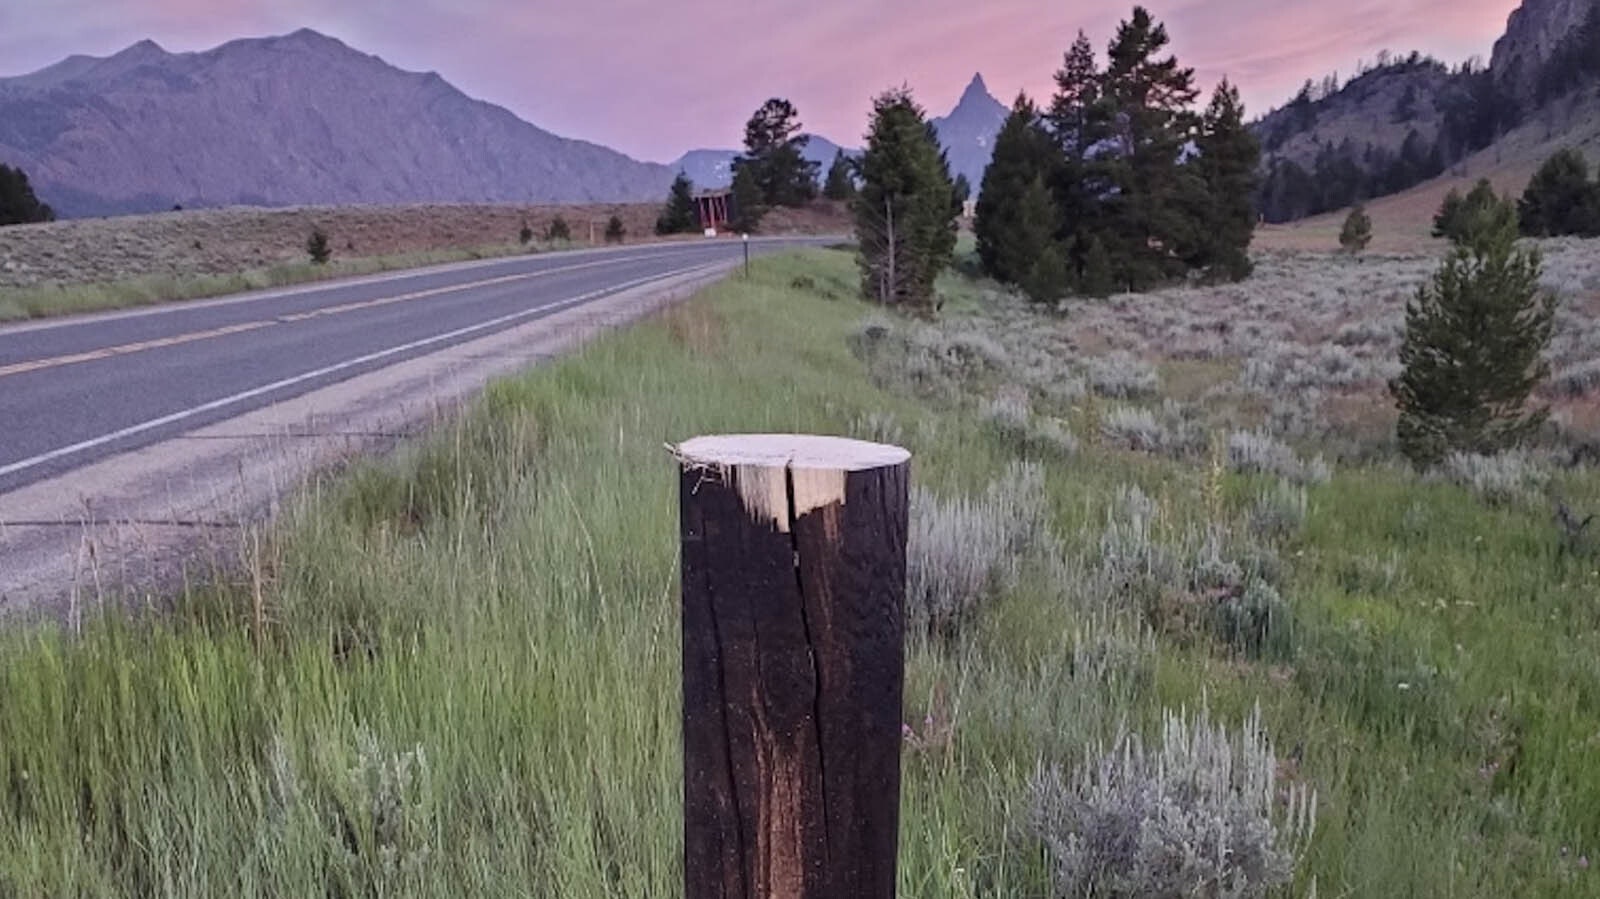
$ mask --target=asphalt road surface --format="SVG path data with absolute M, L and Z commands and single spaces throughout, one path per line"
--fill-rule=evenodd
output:
M 201 302 L 0 328 L 0 494 L 163 439 L 414 357 L 473 340 L 621 291 L 685 272 L 736 261 L 746 250 L 739 241 L 718 240 L 519 257 Z M 751 255 L 773 253 L 822 240 L 752 240 Z

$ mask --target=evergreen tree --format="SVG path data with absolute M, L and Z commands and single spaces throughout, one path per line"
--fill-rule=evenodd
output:
M 1025 94 L 1019 96 L 996 138 L 991 162 L 985 171 L 973 225 L 979 258 L 984 271 L 991 277 L 1004 283 L 1021 284 L 1028 275 L 1042 250 L 1055 240 L 1059 222 L 1054 209 L 1048 218 L 1052 228 L 1051 233 L 1040 235 L 1033 230 L 1048 219 L 1036 215 L 1029 221 L 1024 209 L 1024 196 L 1038 183 L 1049 184 L 1054 175 L 1052 167 L 1056 155 L 1048 135 L 1041 126 L 1037 110 Z
M 1522 234 L 1536 237 L 1571 235 L 1587 237 L 1600 236 L 1600 185 L 1589 180 L 1587 162 L 1580 152 L 1572 149 L 1564 149 L 1551 156 L 1532 177 L 1518 205 Z
M 736 232 L 746 234 L 757 233 L 766 210 L 761 189 L 754 170 L 748 167 L 736 167 L 731 187 L 731 206 L 729 227 Z
M 1111 115 L 1111 180 L 1115 189 L 1106 201 L 1111 254 L 1120 279 L 1136 289 L 1184 273 L 1183 256 L 1201 242 L 1199 234 L 1203 227 L 1192 212 L 1205 201 L 1197 198 L 1206 186 L 1191 168 L 1179 164 L 1184 148 L 1196 135 L 1198 119 L 1191 108 L 1199 93 L 1193 84 L 1193 70 L 1181 67 L 1174 56 L 1160 56 L 1170 41 L 1164 25 L 1155 22 L 1145 8 L 1136 6 L 1130 19 L 1122 22 L 1108 50 L 1108 64 L 1099 89 Z
M 1023 193 L 1019 204 L 1018 225 L 1014 237 L 1019 244 L 1011 249 L 1017 254 L 1019 264 L 1025 265 L 1017 282 L 1029 298 L 1040 303 L 1056 301 L 1066 293 L 1071 285 L 1065 257 L 1055 238 L 1058 228 L 1054 199 L 1042 176 L 1036 176 Z
M 1445 237 L 1458 246 L 1475 246 L 1486 240 L 1491 244 L 1499 239 L 1500 232 L 1508 229 L 1514 234 L 1518 228 L 1516 208 L 1508 201 L 1500 199 L 1488 179 L 1480 179 L 1463 199 L 1453 192 L 1447 196 L 1435 218 L 1434 235 Z
M 859 263 L 864 294 L 880 303 L 929 312 L 935 310 L 934 283 L 939 273 L 949 264 L 956 240 L 952 182 L 948 166 L 922 109 L 905 89 L 890 91 L 876 98 L 865 151 L 858 165 L 862 183 L 854 204 L 856 232 L 860 243 Z
M 519 243 L 525 247 L 532 242 L 534 236 L 534 232 L 526 219 L 523 219 L 518 235 Z
M 1544 357 L 1553 329 L 1555 298 L 1539 288 L 1541 259 L 1536 249 L 1516 249 L 1515 213 L 1505 199 L 1502 212 L 1481 215 L 1471 241 L 1457 245 L 1430 283 L 1422 286 L 1408 306 L 1406 331 L 1399 355 L 1403 370 L 1388 386 L 1401 413 L 1396 432 L 1402 451 L 1420 469 L 1436 464 L 1452 451 L 1492 454 L 1517 445 L 1543 423 L 1547 409 L 1528 409 L 1528 397 L 1550 371 Z
M 1352 255 L 1357 255 L 1365 250 L 1372 238 L 1372 223 L 1363 205 L 1357 204 L 1351 211 L 1343 224 L 1339 238 L 1340 244 L 1344 251 Z
M 626 230 L 624 224 L 618 215 L 612 215 L 608 221 L 604 234 L 605 240 L 609 243 L 623 243 L 626 237 Z
M 693 184 L 684 172 L 680 171 L 671 186 L 668 200 L 655 225 L 655 230 L 658 235 L 665 235 L 694 232 L 699 230 L 698 212 L 693 195 Z
M 1085 33 L 1080 30 L 1054 77 L 1056 88 L 1048 115 L 1049 129 L 1056 142 L 1056 167 L 1052 182 L 1057 201 L 1061 229 L 1057 236 L 1062 245 L 1071 249 L 1067 264 L 1076 281 L 1084 276 L 1085 254 L 1090 233 L 1104 226 L 1103 198 L 1111 192 L 1109 165 L 1099 157 L 1098 149 L 1110 136 L 1110 111 L 1101 96 L 1101 77 L 1093 46 Z
M 22 169 L 0 164 L 0 226 L 54 221 L 55 215 L 51 207 L 40 202 L 34 192 L 26 174 Z
M 1198 247 L 1189 265 L 1236 282 L 1248 277 L 1252 270 L 1248 249 L 1253 238 L 1256 216 L 1253 200 L 1259 185 L 1260 144 L 1245 124 L 1243 106 L 1236 88 L 1225 78 L 1218 86 L 1204 115 L 1201 133 L 1196 142 L 1198 157 L 1194 164 L 1206 186 L 1203 205 L 1195 211 L 1202 225 Z
M 809 141 L 808 136 L 799 133 L 801 126 L 797 111 L 788 100 L 774 98 L 767 101 L 746 124 L 745 141 L 746 153 L 733 161 L 735 175 L 742 169 L 750 169 L 760 190 L 761 204 L 771 206 L 801 206 L 816 197 L 817 189 L 818 164 L 804 158 L 804 151 Z
M 308 239 L 306 247 L 312 262 L 319 265 L 327 263 L 331 259 L 332 252 L 328 236 L 321 228 L 317 226 L 312 232 Z
M 1458 232 L 1463 215 L 1464 199 L 1458 189 L 1452 188 L 1446 195 L 1434 217 L 1431 233 L 1432 237 L 1449 238 Z
M 570 226 L 562 216 L 556 215 L 546 229 L 545 239 L 549 242 L 565 242 L 571 240 Z
M 1099 236 L 1090 234 L 1085 240 L 1081 254 L 1082 266 L 1079 289 L 1084 295 L 1096 298 L 1105 298 L 1116 291 L 1116 279 L 1111 258 Z
M 965 174 L 957 174 L 953 182 L 952 199 L 958 215 L 960 215 L 967 201 L 971 199 L 972 193 L 972 186 Z
M 855 195 L 856 189 L 852 163 L 841 149 L 836 155 L 827 173 L 823 196 L 830 200 L 845 201 L 850 199 Z

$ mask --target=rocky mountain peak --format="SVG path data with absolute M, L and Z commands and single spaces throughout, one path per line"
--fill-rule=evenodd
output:
M 1542 67 L 1550 58 L 1565 37 L 1576 32 L 1593 10 L 1600 7 L 1600 0 L 1523 0 L 1522 4 L 1509 15 L 1506 32 L 1494 45 L 1490 67 L 1496 79 L 1519 97 L 1526 99 L 1534 94 Z
M 982 103 L 986 100 L 993 101 L 993 97 L 989 91 L 981 73 L 976 73 L 966 88 L 959 102 L 958 107 L 971 103 Z

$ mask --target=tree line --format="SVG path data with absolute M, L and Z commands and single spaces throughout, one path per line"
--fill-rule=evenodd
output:
M 54 221 L 55 214 L 52 208 L 38 199 L 25 172 L 19 167 L 14 168 L 0 162 L 0 226 Z
M 993 160 L 984 176 L 974 227 L 984 271 L 1003 282 L 1020 286 L 1033 298 L 1047 302 L 1070 292 L 1099 296 L 1119 289 L 1138 290 L 1197 274 L 1236 281 L 1251 273 L 1248 251 L 1256 217 L 1252 204 L 1260 155 L 1259 143 L 1246 127 L 1238 91 L 1224 79 L 1203 111 L 1194 107 L 1200 96 L 1192 71 L 1165 52 L 1169 33 L 1142 7 L 1135 7 L 1130 18 L 1121 22 L 1101 64 L 1088 37 L 1081 31 L 1055 76 L 1056 90 L 1048 109 L 1039 110 L 1028 97 L 1020 95 L 996 140 Z

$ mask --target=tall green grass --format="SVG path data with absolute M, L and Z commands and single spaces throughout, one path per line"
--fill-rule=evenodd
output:
M 243 573 L 191 590 L 169 617 L 94 619 L 78 635 L 44 630 L 0 636 L 0 896 L 669 896 L 681 893 L 676 473 L 662 444 L 713 431 L 799 431 L 896 437 L 914 451 L 915 479 L 941 496 L 974 495 L 1032 447 L 981 422 L 965 400 L 922 400 L 879 384 L 849 349 L 864 310 L 848 255 L 816 252 L 757 262 L 753 280 L 731 280 L 655 320 L 601 340 L 571 358 L 492 387 L 466 418 L 390 459 L 364 463 L 298 498 Z M 1051 525 L 1068 563 L 1031 563 L 946 639 L 912 638 L 905 717 L 919 738 L 906 746 L 900 869 L 903 897 L 1047 896 L 1048 865 L 1028 827 L 1028 782 L 1040 763 L 1074 764 L 1125 727 L 1149 733 L 1167 707 L 1208 705 L 1216 718 L 1236 722 L 1258 702 L 1289 778 L 1315 786 L 1322 810 L 1292 894 L 1485 897 L 1600 893 L 1600 881 L 1577 861 L 1600 850 L 1600 562 L 1557 555 L 1547 513 L 1534 505 L 1486 507 L 1461 490 L 1383 467 L 1343 471 L 1310 490 L 1305 523 L 1278 548 L 1295 629 L 1284 652 L 1256 659 L 1182 632 L 1162 632 L 1157 653 L 1122 674 L 1088 670 L 1073 650 L 1097 627 L 1074 596 L 1122 484 L 1137 484 L 1160 504 L 1164 532 L 1242 517 L 1263 481 L 1093 444 L 1044 458 Z M 1564 485 L 1579 499 L 1600 496 L 1591 474 Z

